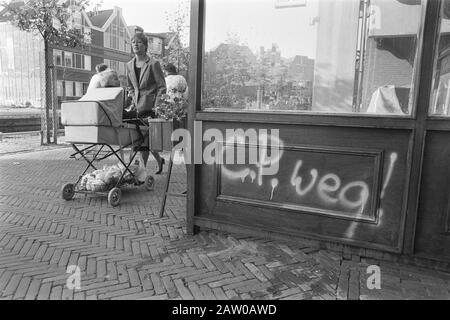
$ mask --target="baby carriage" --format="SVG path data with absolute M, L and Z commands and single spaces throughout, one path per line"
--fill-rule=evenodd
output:
M 70 143 L 75 151 L 70 158 L 83 159 L 87 162 L 87 166 L 75 182 L 66 184 L 62 187 L 62 198 L 69 201 L 77 194 L 89 194 L 104 195 L 108 197 L 108 203 L 115 208 L 120 204 L 122 194 L 121 187 L 128 185 L 144 185 L 150 192 L 154 187 L 154 178 L 146 175 L 142 160 L 137 158 L 138 151 L 148 151 L 148 143 L 149 127 L 143 120 L 132 124 L 122 122 L 122 115 L 124 99 L 124 90 L 120 88 L 99 88 L 90 90 L 84 97 L 76 101 L 66 101 L 62 103 L 61 111 L 62 123 L 65 127 L 65 141 Z M 97 169 L 95 163 L 110 158 L 118 160 L 117 165 Z M 124 153 L 127 149 L 131 149 L 128 160 L 125 160 Z M 88 173 L 89 169 L 94 169 L 92 173 Z

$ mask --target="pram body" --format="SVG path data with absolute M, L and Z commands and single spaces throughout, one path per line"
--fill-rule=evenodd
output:
M 110 205 L 115 206 L 120 205 L 121 193 L 120 187 L 126 184 L 141 184 L 130 169 L 138 151 L 148 149 L 148 141 L 149 127 L 143 122 L 139 125 L 122 122 L 124 94 L 123 88 L 99 88 L 90 90 L 81 100 L 63 102 L 61 109 L 62 123 L 65 127 L 65 141 L 70 143 L 76 152 L 70 156 L 76 159 L 84 159 L 89 164 L 74 184 L 70 183 L 65 185 L 62 190 L 62 197 L 66 200 L 71 200 L 76 193 L 107 195 Z M 121 177 L 107 190 L 97 191 L 85 190 L 80 186 L 80 182 L 89 169 L 97 170 L 93 163 L 110 157 L 116 157 L 123 169 Z M 153 190 L 154 180 L 153 176 L 148 176 L 144 183 L 147 190 Z M 124 160 L 123 153 L 124 149 L 129 147 L 133 149 L 128 161 Z

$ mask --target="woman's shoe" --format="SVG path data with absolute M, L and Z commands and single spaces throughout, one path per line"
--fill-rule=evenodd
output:
M 160 160 L 158 171 L 154 174 L 161 174 L 163 170 L 163 167 L 165 163 L 165 159 L 163 158 L 161 158 L 161 162 Z

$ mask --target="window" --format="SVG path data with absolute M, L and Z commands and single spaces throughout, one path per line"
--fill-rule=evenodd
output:
M 295 5 L 280 5 L 283 1 L 259 0 L 257 12 L 253 1 L 209 1 L 206 6 L 205 19 L 205 47 L 203 67 L 202 109 L 220 109 L 266 111 L 291 111 L 321 113 L 354 113 L 374 115 L 408 116 L 412 113 L 414 81 L 419 54 L 418 41 L 424 6 L 420 0 L 411 1 L 399 0 L 294 1 Z
M 61 66 L 63 65 L 62 60 L 62 51 L 60 50 L 53 50 L 54 60 L 54 64 L 57 66 Z
M 63 81 L 58 80 L 57 83 L 57 96 L 62 97 L 64 95 L 63 88 Z
M 110 37 L 111 39 L 110 28 L 108 28 L 106 32 L 104 34 L 104 46 L 108 48 L 111 48 Z
M 64 55 L 65 67 L 69 67 L 72 68 L 73 66 L 73 54 L 70 52 L 64 52 Z
M 446 0 L 442 2 L 440 14 L 440 29 L 437 50 L 437 55 L 435 58 L 435 65 L 433 87 L 432 103 L 430 109 L 430 114 L 436 116 L 441 116 L 450 117 L 450 32 L 450 0 Z
M 151 37 L 153 38 L 149 38 L 149 52 L 151 53 L 158 54 L 162 54 L 162 39 L 155 37 Z
M 91 57 L 89 56 L 75 53 L 58 50 L 54 50 L 54 61 L 55 65 L 65 67 L 83 70 L 91 71 Z M 64 56 L 64 65 L 62 62 Z
M 84 59 L 83 55 L 78 54 L 74 54 L 74 68 L 81 69 L 83 69 L 82 64 L 82 60 Z
M 83 95 L 83 83 L 79 82 L 75 82 L 75 96 L 78 97 L 84 96 Z
M 83 27 L 84 41 L 88 44 L 90 44 L 92 41 L 92 33 L 91 35 L 92 31 L 91 28 L 90 28 L 86 26 Z
M 69 97 L 73 97 L 74 95 L 74 82 L 72 81 L 65 81 L 65 96 Z
M 85 55 L 84 58 L 84 69 L 90 71 L 92 70 L 91 65 L 91 56 L 89 56 Z
M 104 34 L 104 46 L 108 48 L 114 49 L 129 53 L 131 50 L 130 45 L 126 43 L 131 41 L 130 40 L 126 31 L 126 26 L 124 25 L 120 16 L 116 16 L 116 17 L 111 24 Z
M 75 11 L 78 9 L 74 8 L 72 11 L 70 18 L 69 16 L 68 25 L 69 29 L 73 28 L 75 29 L 79 29 L 79 31 L 82 27 L 82 15 L 80 11 Z
M 83 96 L 85 93 L 86 95 L 87 90 L 89 86 L 89 83 L 82 83 Z

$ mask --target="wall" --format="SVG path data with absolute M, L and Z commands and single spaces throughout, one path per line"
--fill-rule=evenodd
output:
M 35 37 L 30 33 L 20 30 L 8 22 L 1 22 L 0 28 L 0 105 L 10 106 L 13 105 L 30 105 L 36 107 L 41 107 L 41 78 L 43 55 L 43 43 L 39 38 Z

